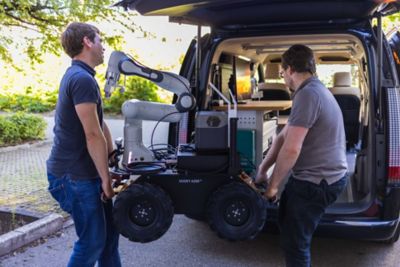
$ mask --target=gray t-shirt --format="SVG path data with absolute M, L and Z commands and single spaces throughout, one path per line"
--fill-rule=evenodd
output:
M 329 185 L 341 179 L 346 174 L 347 170 L 345 135 L 343 119 L 340 108 L 332 94 L 316 77 L 311 77 L 305 81 L 296 91 L 293 97 L 293 103 L 291 113 L 288 120 L 289 126 L 298 126 L 308 128 L 309 130 L 304 140 L 300 154 L 292 170 L 294 178 L 319 184 L 324 178 Z

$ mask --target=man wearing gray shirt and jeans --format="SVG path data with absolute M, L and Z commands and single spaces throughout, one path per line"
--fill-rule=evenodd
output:
M 326 208 L 334 202 L 345 187 L 347 182 L 346 175 L 347 171 L 345 136 L 342 113 L 335 99 L 331 93 L 314 75 L 316 71 L 315 62 L 312 50 L 305 45 L 293 45 L 282 56 L 282 68 L 281 75 L 284 79 L 287 86 L 294 92 L 292 110 L 287 124 L 275 139 L 270 150 L 259 167 L 256 179 L 256 183 L 267 182 L 268 186 L 265 195 L 268 199 L 276 198 L 279 186 L 292 170 L 290 177 L 281 196 L 279 206 L 279 225 L 281 232 L 281 243 L 285 256 L 286 266 L 311 266 L 310 249 L 312 236 Z M 274 163 L 275 165 L 272 175 L 268 178 L 266 172 Z

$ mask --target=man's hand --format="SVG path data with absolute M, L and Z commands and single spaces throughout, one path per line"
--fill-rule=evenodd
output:
M 255 184 L 261 184 L 265 183 L 266 184 L 268 183 L 268 179 L 269 179 L 266 173 L 264 172 L 262 172 L 258 171 L 255 179 Z
M 265 197 L 270 200 L 275 201 L 277 197 L 278 189 L 277 187 L 268 186 L 267 189 L 264 194 Z
M 103 201 L 106 200 L 112 199 L 114 196 L 115 195 L 110 182 L 102 182 L 102 191 L 103 189 L 102 195 L 101 197 Z

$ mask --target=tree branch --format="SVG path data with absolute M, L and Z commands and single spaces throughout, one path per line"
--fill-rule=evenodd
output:
M 33 26 L 35 26 L 35 24 L 31 22 L 24 20 L 19 17 L 13 15 L 8 12 L 6 12 L 5 15 L 12 18 L 13 19 L 22 23 L 27 24 Z
M 60 25 L 60 24 L 57 20 L 53 19 L 46 19 L 36 16 L 37 15 L 32 12 L 33 11 L 28 10 L 28 14 L 34 19 L 41 22 L 46 23 L 53 24 L 58 25 L 56 24 Z
M 39 31 L 37 29 L 29 27 L 26 25 L 17 24 L 5 22 L 1 23 L 0 24 L 8 27 L 17 27 L 28 30 L 34 31 L 39 33 Z

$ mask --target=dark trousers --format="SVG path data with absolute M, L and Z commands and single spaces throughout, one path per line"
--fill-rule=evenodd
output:
M 327 207 L 333 203 L 344 189 L 347 183 L 347 178 L 345 177 L 338 181 L 330 185 L 324 180 L 318 185 L 310 182 L 302 181 L 290 177 L 281 196 L 279 210 L 279 226 L 281 231 L 280 242 L 285 255 L 286 267 L 309 267 L 311 264 L 310 250 L 312 237 L 317 226 Z
M 74 221 L 76 231 L 78 238 L 74 245 L 73 251 L 67 267 L 93 267 L 97 261 L 98 267 L 120 267 L 121 265 L 118 249 L 119 235 L 113 225 L 112 214 L 113 203 L 110 201 L 103 203 L 100 198 L 101 190 L 101 179 L 73 180 L 67 175 L 60 177 L 56 177 L 48 173 L 49 191 L 53 197 L 57 200 L 63 210 L 71 214 Z

